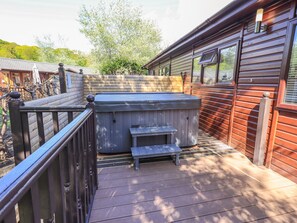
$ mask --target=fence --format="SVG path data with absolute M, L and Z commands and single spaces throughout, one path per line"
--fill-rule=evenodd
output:
M 95 94 L 101 92 L 146 92 L 182 92 L 183 88 L 182 87 L 183 84 L 181 76 L 155 76 L 133 75 L 83 75 L 84 87 L 84 94 L 85 96 L 89 94 Z
M 71 85 L 68 85 L 67 89 L 67 93 L 60 94 L 36 100 L 26 102 L 21 106 L 27 107 L 31 107 L 32 109 L 36 107 L 49 107 L 53 108 L 59 106 L 64 106 L 81 105 L 87 104 L 83 98 L 83 80 L 81 74 L 75 74 L 71 73 Z M 38 132 L 37 117 L 36 112 L 34 113 L 27 110 L 28 116 L 28 122 L 30 134 L 30 138 L 32 151 L 35 151 L 39 146 L 39 139 Z M 53 124 L 53 117 L 50 111 L 46 112 L 43 109 L 43 122 L 45 131 L 44 133 L 45 137 L 45 141 L 49 140 L 54 134 L 53 127 L 52 122 Z M 59 127 L 62 128 L 68 123 L 68 118 L 66 112 L 62 113 L 58 113 L 59 123 Z M 78 114 L 75 112 L 74 117 Z
M 0 180 L 0 222 L 88 222 L 94 195 L 98 185 L 97 180 L 95 132 L 94 97 L 88 97 L 89 102 L 85 111 L 84 111 L 35 152 L 17 165 L 13 170 Z
M 56 134 L 59 130 L 72 121 L 75 114 L 75 112 L 80 112 L 84 110 L 84 106 L 53 106 L 49 107 L 35 106 L 24 106 L 24 102 L 20 98 L 20 94 L 17 92 L 11 92 L 10 95 L 11 99 L 9 103 L 10 117 L 12 125 L 11 128 L 13 140 L 14 153 L 16 165 L 27 157 L 34 151 L 36 147 L 42 146 L 52 135 Z M 32 125 L 37 126 L 32 132 Z M 34 138 L 33 146 L 31 142 Z M 68 117 L 66 121 L 64 117 Z M 48 127 L 50 124 L 51 128 Z M 36 121 L 32 119 L 33 117 Z M 37 139 L 37 143 L 35 142 Z

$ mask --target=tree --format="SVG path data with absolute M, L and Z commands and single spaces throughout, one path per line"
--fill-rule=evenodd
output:
M 140 65 L 134 62 L 121 58 L 113 58 L 115 59 L 108 60 L 101 64 L 101 72 L 105 74 L 115 74 L 113 75 L 120 74 L 138 74 L 146 72 L 141 68 L 141 66 Z
M 40 60 L 44 62 L 47 62 L 54 63 L 57 61 L 57 57 L 55 53 L 54 54 L 54 49 L 53 49 L 55 45 L 53 40 L 52 39 L 50 35 L 45 35 L 47 36 L 43 36 L 43 38 L 36 38 L 36 42 L 38 46 L 40 49 Z
M 17 58 L 15 50 L 15 47 L 18 45 L 15 43 L 11 43 L 3 41 L 1 42 L 0 43 L 0 57 L 11 58 Z
M 0 57 L 28 60 L 34 61 L 56 63 L 62 62 L 65 64 L 71 65 L 75 65 L 85 67 L 90 65 L 89 55 L 83 53 L 79 51 L 67 49 L 68 48 L 55 48 L 55 43 L 52 39 L 51 36 L 47 35 L 42 38 L 37 38 L 36 41 L 39 46 L 33 46 L 19 45 L 15 43 L 5 41 L 0 39 Z
M 87 8 L 85 5 L 81 10 L 79 17 L 79 21 L 82 27 L 81 30 L 90 41 L 94 48 L 92 53 L 96 59 L 96 65 L 103 74 L 106 69 L 106 64 L 114 64 L 120 61 L 125 61 L 131 64 L 136 64 L 140 67 L 160 51 L 161 34 L 153 22 L 141 18 L 142 12 L 139 8 L 133 6 L 125 0 L 114 0 L 108 1 L 100 0 L 97 6 Z
M 15 52 L 18 59 L 30 60 L 37 61 L 39 58 L 39 48 L 35 46 L 21 46 L 17 45 L 15 48 Z
M 36 42 L 39 48 L 40 57 L 39 60 L 45 62 L 57 63 L 62 62 L 69 65 L 87 66 L 89 65 L 89 61 L 88 56 L 79 51 L 74 51 L 67 48 L 55 48 L 55 43 L 50 35 L 46 35 L 41 38 L 36 38 Z M 63 38 L 59 37 L 61 42 L 64 42 Z

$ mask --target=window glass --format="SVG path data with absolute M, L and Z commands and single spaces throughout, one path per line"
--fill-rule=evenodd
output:
M 14 73 L 13 76 L 13 81 L 15 85 L 20 86 L 21 82 L 20 81 L 20 75 L 18 73 Z
M 193 69 L 192 73 L 193 77 L 192 82 L 200 82 L 201 74 L 201 64 L 199 64 L 199 62 L 201 58 L 200 56 L 193 59 Z
M 237 46 L 233 46 L 221 50 L 220 53 L 220 60 L 218 78 L 218 82 L 229 82 L 233 80 L 235 63 L 236 47 Z
M 203 83 L 207 85 L 211 85 L 215 84 L 216 80 L 216 76 L 217 64 L 212 64 L 214 65 L 208 65 L 204 67 L 203 78 Z
M 284 102 L 286 103 L 290 103 L 297 104 L 297 32 L 295 27 L 295 29 L 294 37 L 293 41 L 291 53 L 291 57 L 289 67 L 288 73 L 287 84 L 284 98 Z
M 170 75 L 170 71 L 169 66 L 171 65 L 167 65 L 164 69 L 165 69 L 165 76 L 169 76 Z
M 203 53 L 199 62 L 200 64 L 204 64 L 204 65 L 208 64 L 212 64 L 217 63 L 217 50 L 214 50 L 210 52 Z

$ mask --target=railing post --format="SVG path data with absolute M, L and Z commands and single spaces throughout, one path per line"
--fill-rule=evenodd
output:
M 59 63 L 59 75 L 60 89 L 61 93 L 65 93 L 67 92 L 66 83 L 65 71 L 63 63 Z
M 92 124 L 92 130 L 91 128 L 92 134 L 92 141 L 93 149 L 92 147 L 93 157 L 93 164 L 92 171 L 94 175 L 95 185 L 96 189 L 98 189 L 98 183 L 97 174 L 98 176 L 97 169 L 97 155 L 96 130 L 96 116 L 95 105 L 94 103 L 95 99 L 94 95 L 90 95 L 92 94 L 88 95 L 86 99 L 87 99 L 88 103 L 86 107 L 89 108 L 91 108 L 93 112 L 92 117 L 93 117 Z
M 24 142 L 22 130 L 22 122 L 20 110 L 20 106 L 24 105 L 23 101 L 20 99 L 20 95 L 21 96 L 19 92 L 14 91 L 9 94 L 10 98 L 11 98 L 8 104 L 9 106 L 9 110 L 11 126 L 11 130 L 13 142 L 14 156 L 16 165 L 18 164 L 28 156 L 30 155 L 29 151 L 26 152 L 24 148 Z
M 257 165 L 264 165 L 264 161 L 266 148 L 266 144 L 268 125 L 269 117 L 270 113 L 271 99 L 269 99 L 270 92 L 263 92 L 263 97 L 260 102 L 259 109 L 257 128 L 254 153 L 253 162 L 253 163 Z
M 182 92 L 185 93 L 185 84 L 187 77 L 187 76 L 186 72 L 182 72 L 180 73 L 182 80 Z

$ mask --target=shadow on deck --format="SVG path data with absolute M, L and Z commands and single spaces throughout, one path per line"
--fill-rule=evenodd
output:
M 129 165 L 105 168 L 100 168 L 98 177 L 99 183 L 99 188 L 96 193 L 91 215 L 90 222 L 111 222 L 115 223 L 136 222 L 251 222 L 296 222 L 297 216 L 297 185 L 289 180 L 266 168 L 254 166 L 245 156 L 216 140 L 200 133 L 201 137 L 199 148 L 206 153 L 208 150 L 208 156 L 195 153 L 185 159 L 181 160 L 181 166 L 178 167 L 168 160 L 141 164 L 140 170 L 136 171 Z
M 225 154 L 237 152 L 237 151 L 218 140 L 211 136 L 201 130 L 199 130 L 198 142 L 197 146 L 185 148 L 182 148 L 181 159 L 204 156 L 211 155 L 215 153 L 220 154 Z M 123 154 L 117 154 L 119 155 L 110 154 L 112 155 L 100 154 L 97 157 L 97 167 L 100 168 L 115 166 L 126 165 L 132 165 L 133 161 L 130 153 Z M 158 158 L 142 159 L 141 163 L 169 160 L 169 157 L 160 157 Z

